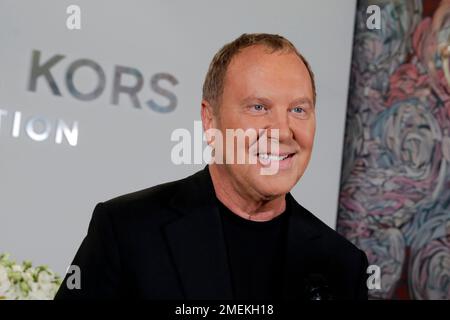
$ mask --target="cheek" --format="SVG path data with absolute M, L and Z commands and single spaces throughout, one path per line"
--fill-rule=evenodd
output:
M 233 106 L 223 105 L 222 105 L 220 110 L 219 117 L 219 121 L 222 128 L 238 128 L 242 127 L 242 122 L 243 122 L 237 111 Z
M 301 148 L 304 149 L 308 150 L 312 149 L 314 141 L 315 130 L 315 126 L 311 124 L 306 126 L 298 127 L 294 132 L 294 138 Z

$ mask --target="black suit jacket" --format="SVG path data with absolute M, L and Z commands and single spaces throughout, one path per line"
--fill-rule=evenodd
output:
M 81 267 L 81 289 L 68 289 L 66 284 L 69 274 L 65 278 L 55 299 L 98 298 L 190 299 L 233 299 L 232 289 L 225 244 L 217 202 L 208 167 L 185 179 L 160 185 L 119 197 L 96 205 L 87 234 L 71 264 Z M 283 299 L 305 299 L 305 280 L 312 274 L 321 274 L 337 299 L 367 299 L 366 275 L 367 259 L 364 253 L 323 223 L 299 204 L 288 194 L 286 198 L 292 211 L 289 220 L 287 253 L 284 265 Z

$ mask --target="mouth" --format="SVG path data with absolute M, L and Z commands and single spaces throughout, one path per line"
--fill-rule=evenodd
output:
M 280 154 L 262 153 L 257 153 L 257 158 L 258 156 L 259 161 L 263 166 L 267 166 L 274 162 L 278 162 L 279 164 L 291 162 L 291 160 L 296 153 L 284 153 Z M 290 166 L 282 166 L 282 168 L 288 167 Z

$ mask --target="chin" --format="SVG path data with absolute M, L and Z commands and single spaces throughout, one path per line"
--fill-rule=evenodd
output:
M 275 175 L 270 175 L 264 176 L 260 175 L 256 178 L 256 182 L 258 186 L 258 189 L 260 193 L 269 197 L 274 197 L 286 194 L 292 190 L 292 189 L 298 181 L 295 174 L 277 174 Z

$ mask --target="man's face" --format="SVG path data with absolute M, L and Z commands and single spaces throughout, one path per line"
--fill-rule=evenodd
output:
M 234 185 L 244 192 L 269 199 L 289 192 L 294 186 L 303 174 L 311 156 L 315 131 L 315 111 L 313 103 L 313 93 L 310 76 L 305 65 L 295 53 L 277 52 L 271 53 L 264 46 L 253 46 L 245 49 L 235 56 L 228 67 L 226 74 L 222 99 L 219 107 L 218 116 L 214 117 L 215 126 L 225 134 L 225 129 L 266 129 L 268 134 L 267 145 L 271 143 L 274 136 L 272 129 L 279 129 L 279 151 L 273 155 L 283 158 L 267 160 L 266 156 L 259 153 L 270 153 L 270 147 L 263 147 L 267 152 L 259 150 L 257 164 L 238 164 L 234 163 L 225 165 Z M 274 165 L 278 169 L 275 174 L 261 175 L 261 169 Z M 250 146 L 254 141 L 247 141 L 243 150 L 249 160 L 251 150 Z M 231 148 L 226 141 L 225 149 Z M 278 163 L 272 163 L 267 161 L 278 161 Z

